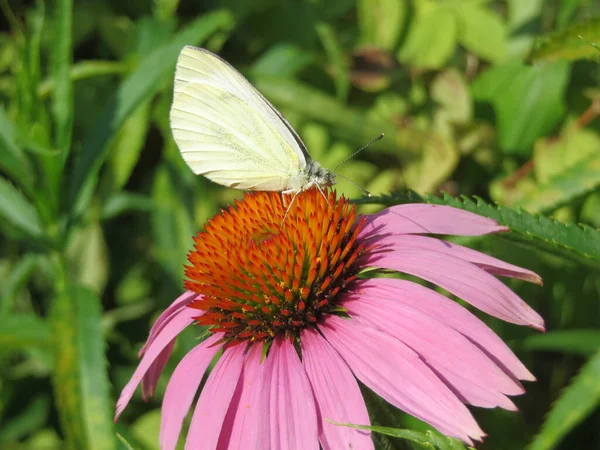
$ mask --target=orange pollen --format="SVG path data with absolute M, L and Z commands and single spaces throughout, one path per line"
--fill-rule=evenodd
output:
M 205 311 L 197 320 L 199 324 L 212 327 L 211 331 L 225 333 L 225 340 L 232 344 L 245 341 L 270 340 L 277 335 L 294 338 L 307 326 L 315 327 L 327 314 L 334 314 L 341 295 L 355 278 L 360 268 L 355 261 L 365 250 L 364 244 L 358 242 L 357 235 L 363 224 L 362 220 L 355 224 L 355 208 L 343 196 L 338 200 L 334 192 L 325 191 L 326 199 L 316 188 L 301 193 L 294 200 L 284 221 L 285 214 L 292 197 L 276 192 L 258 192 L 246 193 L 243 199 L 209 220 L 203 232 L 198 233 L 194 239 L 196 248 L 188 254 L 189 265 L 185 266 L 185 288 L 203 296 L 189 306 Z

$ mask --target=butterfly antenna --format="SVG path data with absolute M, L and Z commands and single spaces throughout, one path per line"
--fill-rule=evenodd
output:
M 351 159 L 360 152 L 371 145 L 380 140 L 384 137 L 384 133 L 381 133 L 379 136 L 367 144 L 360 148 L 342 161 L 331 171 L 334 172 L 341 166 Z
M 367 197 L 371 197 L 371 193 L 365 189 L 355 182 L 342 175 L 338 174 L 336 174 L 336 177 L 340 177 L 342 178 L 356 187 L 362 191 Z

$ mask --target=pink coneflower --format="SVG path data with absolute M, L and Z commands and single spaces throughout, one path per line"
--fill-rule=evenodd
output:
M 356 219 L 353 205 L 329 192 L 327 201 L 316 189 L 299 194 L 282 226 L 286 208 L 279 193 L 247 193 L 241 202 L 214 217 L 196 237 L 186 270 L 186 291 L 157 320 L 141 353 L 143 359 L 118 400 L 117 416 L 123 411 L 141 381 L 144 398 L 152 394 L 179 332 L 194 323 L 211 327 L 212 335 L 189 352 L 177 366 L 167 386 L 163 403 L 160 436 L 162 450 L 174 449 L 182 427 L 209 363 L 221 352 L 220 358 L 207 378 L 196 405 L 186 440 L 186 449 L 301 450 L 319 449 L 373 449 L 371 433 L 330 423 L 371 424 L 357 379 L 394 406 L 471 445 L 485 436 L 464 403 L 487 408 L 517 409 L 508 397 L 525 392 L 519 381 L 535 379 L 497 335 L 465 308 L 437 292 L 410 281 L 394 278 L 360 278 L 363 269 L 376 267 L 413 275 L 434 283 L 488 314 L 512 323 L 543 329 L 543 319 L 493 275 L 499 275 L 541 283 L 541 279 L 534 273 L 458 245 L 422 235 L 428 234 L 480 235 L 507 230 L 492 220 L 446 206 L 413 204 L 390 207 L 377 214 Z

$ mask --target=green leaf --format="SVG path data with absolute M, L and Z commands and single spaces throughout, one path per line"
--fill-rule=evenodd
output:
M 528 62 L 538 62 L 544 60 L 550 61 L 555 60 L 566 60 L 571 61 L 583 59 L 600 60 L 600 51 L 591 44 L 600 44 L 600 18 L 596 17 L 586 22 L 581 23 L 577 23 L 565 29 L 550 33 L 537 39 L 528 57 Z
M 1 296 L 0 299 L 0 315 L 3 316 L 12 312 L 17 300 L 17 295 L 22 288 L 31 278 L 35 274 L 39 276 L 39 271 L 42 265 L 47 264 L 48 260 L 43 256 L 32 253 L 27 253 L 13 265 L 9 274 L 3 277 L 3 281 L 0 287 Z
M 91 289 L 98 295 L 102 294 L 106 285 L 108 278 L 109 263 L 108 258 L 108 250 L 101 225 L 97 222 L 91 222 L 82 228 L 78 228 L 72 235 L 65 252 L 67 261 L 68 278 L 73 282 Z
M 0 176 L 0 217 L 7 221 L 22 232 L 36 239 L 41 239 L 43 232 L 43 227 L 37 211 L 34 207 L 13 184 L 4 178 Z
M 407 0 L 359 0 L 357 6 L 358 23 L 360 34 L 360 46 L 367 47 L 375 47 L 383 50 L 392 51 L 395 49 L 399 38 L 403 30 L 406 16 L 408 9 L 408 4 Z
M 458 24 L 457 29 L 458 40 L 465 48 L 479 56 L 490 61 L 496 62 L 506 58 L 505 26 L 500 16 L 494 13 L 490 8 L 478 3 L 470 2 L 463 2 L 456 10 Z
M 561 330 L 528 336 L 523 342 L 524 348 L 530 351 L 540 351 L 561 352 L 574 354 L 589 355 L 593 354 L 600 349 L 600 330 L 577 330 Z
M 4 315 L 0 323 L 0 350 L 7 351 L 22 350 L 26 348 L 48 348 L 50 344 L 50 331 L 48 325 L 42 319 L 32 314 L 30 315 Z
M 110 450 L 116 447 L 115 432 L 111 417 L 114 406 L 110 400 L 104 337 L 101 324 L 102 312 L 100 300 L 94 293 L 87 289 L 79 287 L 70 287 L 55 299 L 51 314 L 55 360 L 55 370 L 53 381 L 57 405 L 63 431 L 69 448 L 80 450 Z
M 597 152 L 584 159 L 572 166 L 565 168 L 563 172 L 553 177 L 522 198 L 519 202 L 520 206 L 531 212 L 547 212 L 552 211 L 563 205 L 592 191 L 600 186 L 600 146 Z
M 129 65 L 125 63 L 117 61 L 91 60 L 86 61 L 79 61 L 71 66 L 69 74 L 71 81 L 78 81 L 90 78 L 108 75 L 120 74 L 125 72 L 129 69 Z M 44 99 L 54 92 L 56 88 L 55 80 L 51 78 L 46 79 L 38 86 L 37 93 L 40 98 Z
M 373 120 L 369 118 L 359 110 L 344 106 L 334 98 L 313 87 L 289 79 L 268 77 L 257 77 L 255 81 L 255 86 L 273 103 L 280 108 L 289 110 L 311 119 L 330 125 L 332 129 L 332 134 L 346 141 L 354 142 L 358 145 L 362 145 L 373 140 L 381 131 L 385 133 L 386 138 L 372 145 L 373 148 L 385 148 L 396 151 L 397 146 L 410 145 L 410 142 L 420 141 L 415 136 L 405 130 L 400 134 L 394 124 L 384 120 Z
M 527 450 L 549 450 L 555 448 L 561 440 L 565 436 L 600 405 L 600 352 L 598 352 L 582 367 L 569 386 L 565 388 L 560 397 L 554 404 L 545 421 L 539 433 L 527 448 Z
M 29 398 L 27 402 L 17 414 L 12 414 L 8 417 L 3 419 L 3 425 L 0 429 L 0 442 L 10 448 L 10 442 L 19 440 L 39 430 L 46 424 L 50 410 L 51 402 L 49 394 L 42 394 L 34 397 L 33 399 Z M 28 447 L 32 449 L 37 447 Z
M 186 262 L 186 255 L 193 247 L 193 238 L 195 231 L 191 216 L 182 199 L 183 195 L 173 179 L 172 175 L 164 164 L 157 170 L 152 191 L 152 196 L 155 206 L 152 210 L 152 231 L 155 244 L 155 250 L 157 259 L 171 276 L 173 281 L 179 284 L 183 276 L 183 267 Z
M 337 422 L 330 420 L 326 420 L 338 426 L 345 426 L 361 430 L 368 430 L 389 436 L 406 440 L 419 445 L 424 448 L 435 450 L 457 450 L 466 448 L 457 440 L 447 437 L 441 437 L 429 431 L 423 433 L 411 430 L 402 429 L 389 427 L 357 425 Z
M 328 24 L 321 22 L 316 25 L 316 30 L 323 46 L 326 54 L 331 65 L 331 69 L 336 89 L 336 96 L 339 101 L 346 102 L 350 85 L 348 69 L 343 50 L 332 27 Z
M 165 20 L 175 15 L 177 8 L 179 4 L 179 0 L 154 0 L 153 12 L 156 17 L 161 20 Z
M 440 4 L 426 0 L 422 0 L 416 3 L 416 14 L 411 22 L 406 41 L 398 53 L 398 59 L 415 67 L 426 69 L 438 69 L 444 66 L 454 53 L 456 47 L 457 31 L 456 19 L 452 11 Z
M 365 204 L 378 203 L 391 206 L 396 204 L 424 202 L 434 204 L 446 205 L 469 211 L 496 220 L 499 224 L 510 227 L 511 233 L 497 233 L 497 237 L 520 243 L 536 249 L 567 258 L 575 262 L 597 270 L 600 268 L 600 231 L 585 225 L 578 225 L 571 223 L 562 223 L 554 219 L 498 205 L 492 205 L 477 197 L 474 200 L 465 196 L 456 198 L 446 194 L 442 197 L 430 195 L 420 196 L 412 191 L 407 194 L 393 193 L 388 196 L 361 198 L 357 203 Z
M 53 76 L 55 89 L 53 97 L 52 108 L 55 125 L 55 145 L 61 152 L 61 168 L 69 154 L 73 120 L 73 88 L 70 73 L 72 61 L 73 46 L 72 39 L 72 11 L 73 7 L 72 0 L 58 0 L 56 4 L 55 35 L 53 42 Z
M 26 154 L 16 143 L 15 138 L 15 131 L 14 126 L 7 116 L 3 107 L 0 107 L 0 169 L 4 170 L 13 180 L 25 188 L 31 190 L 33 186 L 33 170 Z
M 300 71 L 311 64 L 315 59 L 314 54 L 296 45 L 288 43 L 279 43 L 272 46 L 255 61 L 252 67 L 251 72 L 253 76 L 269 76 L 292 77 Z
M 121 191 L 109 197 L 103 204 L 100 216 L 103 220 L 111 219 L 127 212 L 146 212 L 151 211 L 154 206 L 153 200 L 149 197 L 145 195 L 132 192 Z
M 77 216 L 83 212 L 90 200 L 100 167 L 105 157 L 108 143 L 141 102 L 150 98 L 162 88 L 164 83 L 173 76 L 176 59 L 181 49 L 188 44 L 198 45 L 218 30 L 228 29 L 232 24 L 232 17 L 228 12 L 220 10 L 205 14 L 182 30 L 168 43 L 154 51 L 141 62 L 137 70 L 127 77 L 109 101 L 96 125 L 85 141 L 83 153 L 75 165 L 73 178 L 69 193 L 73 216 Z
M 111 147 L 108 163 L 111 169 L 111 173 L 114 179 L 114 186 L 119 189 L 123 187 L 127 182 L 137 163 L 146 140 L 146 136 L 150 125 L 150 121 L 151 105 L 149 101 L 141 104 L 131 115 L 125 122 L 118 132 L 114 143 Z
M 468 123 L 472 118 L 472 101 L 467 83 L 462 74 L 457 69 L 451 68 L 441 72 L 436 76 L 431 85 L 431 99 L 440 105 L 444 112 L 444 117 L 452 123 Z
M 505 153 L 531 156 L 532 146 L 536 139 L 551 132 L 565 113 L 564 95 L 571 67 L 565 62 L 546 63 L 535 66 L 526 66 L 519 62 L 511 61 L 494 67 L 477 77 L 472 86 L 472 92 L 475 100 L 492 104 L 497 115 L 499 143 Z

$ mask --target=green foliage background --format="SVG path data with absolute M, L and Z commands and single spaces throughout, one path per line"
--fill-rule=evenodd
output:
M 424 201 L 451 205 L 491 217 L 511 227 L 512 233 L 483 239 L 462 239 L 462 243 L 539 272 L 546 282 L 543 288 L 514 281 L 509 284 L 546 319 L 548 333 L 542 334 L 484 318 L 514 349 L 540 381 L 526 384 L 527 394 L 516 399 L 520 413 L 477 409 L 475 415 L 489 436 L 480 449 L 600 449 L 600 118 L 600 4 L 593 0 L 221 0 L 47 1 L 1 0 L 0 74 L 0 449 L 157 449 L 160 400 L 173 365 L 198 341 L 199 329 L 186 330 L 179 340 L 155 398 L 144 404 L 138 394 L 117 425 L 112 424 L 115 399 L 136 366 L 138 351 L 157 315 L 182 291 L 183 264 L 194 234 L 212 214 L 241 194 L 193 176 L 181 159 L 171 136 L 168 119 L 175 59 L 185 44 L 205 46 L 237 66 L 296 126 L 314 158 L 331 169 L 353 151 L 385 131 L 385 138 L 339 169 L 342 174 L 380 196 L 360 202 L 366 212 L 394 203 Z M 366 392 L 375 426 L 411 429 L 418 433 L 381 428 L 377 441 L 381 449 L 460 448 Z M 358 189 L 340 179 L 338 190 L 353 198 L 361 195 Z

